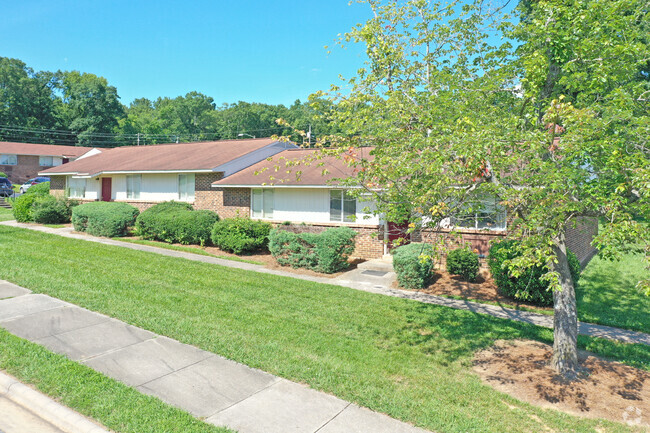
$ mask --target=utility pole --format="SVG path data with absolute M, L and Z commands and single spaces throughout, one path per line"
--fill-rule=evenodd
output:
M 140 133 L 137 133 L 137 146 L 141 145 L 140 144 Z

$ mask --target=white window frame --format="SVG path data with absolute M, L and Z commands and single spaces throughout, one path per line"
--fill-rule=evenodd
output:
M 193 202 L 195 198 L 195 173 L 186 173 L 184 174 L 179 174 L 177 183 L 178 189 L 178 201 Z
M 0 154 L 0 165 L 17 165 L 17 155 L 13 154 Z
M 126 175 L 126 199 L 132 199 L 136 200 L 140 199 L 141 192 L 142 178 L 142 174 L 136 174 L 132 175 Z
M 478 201 L 479 205 L 473 215 L 469 215 L 461 221 L 456 218 L 452 219 L 453 227 L 478 230 L 503 231 L 507 230 L 507 209 L 499 204 L 499 199 L 496 197 L 485 197 Z M 491 217 L 497 222 L 493 225 L 485 224 L 484 221 Z
M 68 192 L 68 198 L 77 198 L 81 199 L 85 198 L 85 196 L 87 185 L 87 180 L 79 178 L 73 178 L 67 177 L 67 184 L 66 188 Z
M 42 167 L 50 167 L 54 166 L 54 157 L 52 156 L 45 156 L 41 155 L 43 156 L 39 156 L 39 166 Z M 50 163 L 45 163 L 46 161 Z
M 346 190 L 338 189 L 331 189 L 329 192 L 329 218 L 330 222 L 345 222 L 352 223 L 356 222 L 357 208 L 357 202 L 356 198 L 351 196 Z M 354 212 L 346 212 L 346 204 L 354 203 Z M 337 209 L 332 208 L 333 203 L 338 203 L 340 207 Z M 336 215 L 340 211 L 340 215 Z M 334 197 L 338 195 L 341 197 Z M 335 210 L 338 212 L 332 212 Z
M 274 207 L 275 207 L 274 198 L 275 198 L 274 189 L 270 188 L 257 188 L 251 190 L 251 218 L 264 219 L 273 219 Z M 259 197 L 259 201 L 256 202 L 256 197 Z

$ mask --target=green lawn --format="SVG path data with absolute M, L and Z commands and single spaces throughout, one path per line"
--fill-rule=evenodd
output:
M 620 261 L 610 261 L 595 257 L 585 269 L 576 291 L 579 320 L 587 322 L 596 323 L 645 332 L 650 332 L 650 298 L 635 287 L 638 281 L 645 278 L 650 278 L 650 274 L 645 267 L 644 258 L 641 254 L 634 255 L 628 254 Z
M 12 210 L 0 207 L 0 221 L 4 221 L 13 220 L 14 218 Z
M 112 239 L 114 240 L 157 247 L 178 251 L 185 252 L 229 260 L 253 264 L 257 264 L 262 265 L 263 263 L 234 256 L 220 255 L 212 254 L 202 249 L 193 247 L 169 244 L 162 242 L 139 239 L 115 237 Z
M 231 430 L 210 425 L 196 419 L 186 412 L 168 405 L 154 397 L 146 396 L 134 389 L 94 371 L 88 367 L 69 360 L 63 356 L 51 352 L 38 345 L 16 337 L 0 328 L 0 368 L 21 380 L 34 385 L 41 391 L 79 412 L 96 420 L 115 432 L 150 433 L 168 432 L 189 433 L 225 433 Z
M 551 330 L 462 311 L 295 279 L 251 272 L 7 227 L 0 227 L 0 250 L 13 259 L 0 269 L 0 277 L 26 287 L 120 319 L 132 324 L 292 380 L 307 383 L 312 387 L 438 432 L 535 432 L 547 430 L 584 432 L 631 431 L 627 426 L 604 421 L 585 419 L 525 404 L 485 386 L 469 368 L 474 351 L 490 346 L 497 339 L 529 338 L 550 343 L 552 336 Z M 650 370 L 650 347 L 581 337 L 580 346 L 596 353 Z

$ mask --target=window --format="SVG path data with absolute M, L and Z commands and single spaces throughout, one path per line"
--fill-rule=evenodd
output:
M 127 199 L 140 199 L 141 181 L 141 175 L 126 175 L 127 193 Z
M 264 218 L 269 219 L 273 218 L 274 198 L 273 189 L 252 189 L 252 216 L 255 218 Z
M 62 158 L 50 156 L 39 156 L 39 166 L 48 166 L 46 167 L 54 166 L 58 166 L 62 164 Z
M 468 212 L 464 215 L 460 215 L 453 218 L 453 226 L 476 229 L 506 230 L 506 209 L 499 204 L 499 200 L 495 197 L 482 199 L 474 205 L 472 211 Z
M 0 155 L 0 165 L 17 165 L 17 155 L 13 155 L 4 154 Z
M 68 196 L 71 198 L 84 198 L 86 189 L 86 179 L 72 178 L 68 178 Z
M 178 177 L 178 199 L 184 201 L 193 201 L 195 197 L 195 174 L 180 174 Z
M 346 191 L 340 190 L 330 190 L 330 221 L 335 222 L 354 222 L 356 215 L 356 198 L 349 195 Z

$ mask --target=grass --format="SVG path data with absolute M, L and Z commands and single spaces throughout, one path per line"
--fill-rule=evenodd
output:
M 0 221 L 6 221 L 15 219 L 13 214 L 12 209 L 9 209 L 0 207 Z
M 513 301 L 509 303 L 498 301 L 494 301 L 483 299 L 476 299 L 463 296 L 444 294 L 438 294 L 435 296 L 447 297 L 445 298 L 467 301 L 497 306 L 517 310 L 537 313 L 547 315 L 554 315 L 552 310 L 537 308 L 533 306 L 523 305 L 518 305 Z
M 172 250 L 196 254 L 224 259 L 234 261 L 252 264 L 263 265 L 263 263 L 257 261 L 245 259 L 236 256 L 218 255 L 210 253 L 200 248 L 170 244 L 162 242 L 138 239 L 114 237 L 113 240 L 157 247 Z
M 630 427 L 602 420 L 584 419 L 554 411 L 534 407 L 498 392 L 483 384 L 471 369 L 471 359 L 476 351 L 489 346 L 496 340 L 522 338 L 551 342 L 551 330 L 474 313 L 301 280 L 240 270 L 8 227 L 0 227 L 0 250 L 14 259 L 0 270 L 0 277 L 26 287 L 120 319 L 132 324 L 224 356 L 237 361 L 336 395 L 342 398 L 438 432 L 536 432 L 546 430 L 581 432 L 614 432 L 633 431 Z M 650 371 L 650 346 L 628 345 L 607 340 L 579 337 L 579 346 L 594 352 Z
M 609 261 L 595 256 L 583 272 L 582 277 L 576 291 L 579 320 L 644 332 L 650 332 L 650 298 L 635 287 L 638 281 L 650 277 L 642 254 L 628 254 L 623 256 L 622 261 Z
M 12 335 L 0 328 L 0 368 L 24 382 L 32 384 L 42 392 L 85 415 L 96 420 L 113 431 L 125 433 L 157 432 L 200 433 L 225 433 L 231 430 L 212 426 L 196 419 L 188 413 L 164 403 L 156 398 L 144 395 L 134 389 L 78 363 L 69 360 L 63 356 L 53 353 L 38 345 Z

